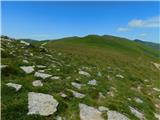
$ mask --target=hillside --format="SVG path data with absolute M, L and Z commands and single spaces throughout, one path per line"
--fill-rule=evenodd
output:
M 72 37 L 46 41 L 36 41 L 29 43 L 26 39 L 25 41 L 13 39 L 6 37 L 1 38 L 1 75 L 2 79 L 1 83 L 2 91 L 2 120 L 13 120 L 13 118 L 17 120 L 63 120 L 141 120 L 156 120 L 160 119 L 160 74 L 159 76 L 160 68 L 160 51 L 143 44 L 123 38 L 112 36 L 105 36 L 89 35 L 85 37 Z
M 146 45 L 155 49 L 160 50 L 160 44 L 158 43 L 149 42 L 140 40 L 137 40 L 137 39 L 133 41 L 138 42 Z

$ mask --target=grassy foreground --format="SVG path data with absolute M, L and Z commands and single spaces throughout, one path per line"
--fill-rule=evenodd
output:
M 160 93 L 154 90 L 153 88 L 160 88 L 160 70 L 154 66 L 154 63 L 160 64 L 160 51 L 149 47 L 143 44 L 132 41 L 122 38 L 110 36 L 102 36 L 90 35 L 83 38 L 75 37 L 61 39 L 52 41 L 32 42 L 30 46 L 26 46 L 20 43 L 20 41 L 1 38 L 1 59 L 2 65 L 6 65 L 8 67 L 2 68 L 1 72 L 2 104 L 1 103 L 2 111 L 2 120 L 44 120 L 52 120 L 56 119 L 56 116 L 61 116 L 66 118 L 66 120 L 80 120 L 79 113 L 78 103 L 83 103 L 98 108 L 98 106 L 105 106 L 112 110 L 115 110 L 125 115 L 132 120 L 139 120 L 136 116 L 131 113 L 128 106 L 132 106 L 143 112 L 147 120 L 156 120 L 154 113 L 160 113 Z M 27 115 L 28 109 L 28 92 L 38 92 L 53 95 L 59 103 L 57 112 L 50 116 L 44 117 L 37 115 Z M 34 76 L 34 73 L 26 74 L 19 66 L 35 66 L 35 71 L 44 70 L 45 72 L 54 76 L 60 76 L 60 80 L 50 80 L 50 78 L 43 80 L 44 87 L 32 87 L 32 81 L 39 79 Z M 6 86 L 7 82 L 11 82 L 23 85 L 22 89 L 17 92 L 13 89 Z M 86 95 L 87 96 L 82 99 L 75 98 L 69 89 L 71 89 Z M 71 82 L 77 82 L 85 85 L 81 89 L 77 89 L 71 85 Z M 77 73 L 79 70 L 83 70 L 87 72 L 92 76 L 89 77 L 85 77 Z M 88 80 L 97 79 L 97 86 L 88 85 Z M 140 98 L 144 103 L 138 103 L 133 99 Z M 47 68 L 40 69 L 35 65 L 43 65 Z M 60 95 L 62 92 L 66 94 L 67 98 L 62 98 Z M 115 77 L 121 74 L 124 78 Z M 29 61 L 29 63 L 24 63 L 23 60 Z M 100 92 L 105 98 L 99 96 Z M 107 114 L 103 117 L 107 119 Z M 114 94 L 112 96 L 108 93 Z

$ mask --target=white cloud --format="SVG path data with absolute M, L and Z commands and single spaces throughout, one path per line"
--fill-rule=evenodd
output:
M 138 36 L 145 37 L 146 35 L 146 33 L 143 33 Z
M 160 16 L 156 16 L 148 19 L 143 20 L 141 19 L 134 19 L 132 20 L 127 24 L 131 27 L 150 27 L 148 28 L 153 27 L 160 27 Z
M 122 27 L 121 27 L 117 29 L 119 30 L 117 31 L 122 32 L 126 32 L 130 29 Z

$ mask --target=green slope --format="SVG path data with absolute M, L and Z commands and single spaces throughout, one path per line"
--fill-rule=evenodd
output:
M 160 88 L 160 81 L 159 68 L 156 68 L 153 63 L 160 64 L 160 58 L 159 60 L 160 51 L 151 48 L 145 45 L 123 38 L 111 36 L 104 36 L 90 35 L 82 38 L 78 37 L 62 38 L 64 39 L 36 42 L 32 43 L 32 47 L 26 46 L 15 40 L 13 41 L 2 40 L 2 48 L 5 49 L 1 51 L 2 57 L 2 64 L 8 65 L 7 67 L 2 69 L 2 119 L 6 120 L 10 120 L 14 118 L 18 120 L 31 120 L 35 119 L 40 120 L 50 120 L 55 119 L 57 115 L 64 117 L 68 120 L 80 120 L 79 113 L 78 103 L 83 103 L 96 108 L 99 106 L 105 106 L 112 110 L 117 111 L 125 115 L 132 120 L 140 120 L 130 112 L 129 106 L 135 107 L 137 109 L 142 112 L 147 120 L 156 120 L 154 113 L 160 113 L 160 99 L 159 97 L 160 93 L 152 89 L 155 88 Z M 56 113 L 48 117 L 44 117 L 37 115 L 27 115 L 28 110 L 27 107 L 27 94 L 32 91 L 49 94 L 54 96 L 59 103 Z M 60 76 L 61 79 L 52 81 L 48 78 L 42 81 L 45 86 L 37 88 L 32 86 L 32 82 L 37 79 L 34 75 L 34 72 L 30 74 L 25 74 L 20 68 L 20 66 L 29 65 L 38 65 L 41 64 L 47 66 L 43 70 L 47 73 L 56 76 Z M 22 84 L 23 86 L 22 90 L 17 93 L 13 89 L 9 88 L 4 84 L 11 82 Z M 86 95 L 86 97 L 82 99 L 75 98 L 71 92 L 67 89 L 71 89 L 77 91 Z M 77 89 L 72 86 L 70 82 L 76 82 L 84 85 L 81 89 Z M 83 70 L 92 75 L 89 77 L 85 77 L 78 74 L 79 70 Z M 86 83 L 93 79 L 97 79 L 97 86 L 91 86 Z M 133 99 L 136 97 L 140 98 L 144 103 L 138 103 Z M 67 98 L 62 98 L 59 93 L 64 92 L 67 96 Z M 106 99 L 100 98 L 99 93 L 100 91 Z M 116 75 L 124 75 L 123 79 L 116 77 Z M 23 63 L 23 59 L 27 59 L 30 63 Z M 105 112 L 103 117 L 107 120 L 107 116 Z M 35 67 L 35 71 L 39 71 L 39 68 Z M 100 71 L 101 76 L 97 75 Z M 33 56 L 29 54 L 33 52 Z M 109 95 L 113 92 L 114 95 Z

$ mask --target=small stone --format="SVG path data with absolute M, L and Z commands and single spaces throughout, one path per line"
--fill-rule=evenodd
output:
M 68 96 L 62 92 L 60 93 L 61 97 L 63 97 L 64 98 Z
M 19 91 L 22 87 L 22 85 L 13 83 L 8 83 L 6 84 L 8 87 L 12 87 L 16 89 L 16 91 Z
M 28 115 L 34 114 L 38 114 L 43 116 L 47 116 L 52 114 L 57 111 L 57 108 L 58 104 L 57 100 L 54 99 L 53 96 L 49 95 L 50 94 L 37 93 L 33 92 L 29 92 L 28 95 L 28 108 L 29 110 Z
M 152 89 L 158 92 L 160 92 L 160 89 L 158 88 L 154 88 Z
M 124 79 L 123 78 L 125 77 L 119 74 L 117 74 L 116 77 Z
M 105 97 L 100 91 L 99 93 L 99 98 L 101 99 L 105 99 Z
M 0 65 L 1 69 L 5 68 L 9 65 Z
M 87 83 L 90 85 L 97 85 L 97 81 L 94 79 L 92 80 L 91 80 Z
M 131 120 L 128 118 L 124 115 L 116 111 L 109 110 L 107 113 L 108 117 L 108 120 Z
M 61 78 L 58 76 L 54 76 L 50 78 L 53 80 L 59 80 Z
M 138 103 L 143 103 L 143 101 L 139 98 L 135 98 L 134 100 Z
M 101 111 L 100 113 L 96 108 L 88 106 L 88 105 L 83 104 L 79 104 L 80 112 L 80 119 L 83 120 L 104 120 L 101 115 Z
M 28 74 L 33 72 L 34 70 L 34 66 L 23 66 L 21 67 L 20 67 L 24 72 Z
M 43 82 L 42 84 L 41 80 L 35 80 L 37 81 L 33 81 L 32 84 L 32 85 L 36 87 L 39 86 L 43 86 Z
M 38 72 L 42 73 L 46 71 L 44 70 L 38 70 Z
M 98 71 L 97 76 L 101 77 L 102 75 L 100 71 L 99 73 Z
M 72 90 L 70 91 L 73 93 L 74 97 L 79 98 L 84 98 L 85 96 L 85 95 Z
M 23 63 L 29 63 L 27 60 L 23 60 Z
M 19 42 L 28 46 L 30 45 L 30 43 L 23 41 L 21 41 Z
M 141 120 L 145 120 L 144 114 L 140 112 L 134 108 L 130 106 L 129 107 L 132 113 L 133 114 L 138 118 Z
M 50 77 L 53 76 L 45 73 L 35 72 L 34 76 L 37 77 L 41 77 L 39 78 L 45 79 Z
M 38 65 L 35 67 L 42 68 L 46 68 L 46 66 L 42 65 Z
M 159 120 L 160 120 L 160 114 L 154 113 L 154 116 Z
M 98 109 L 100 112 L 108 111 L 109 109 L 108 108 L 103 106 L 99 106 Z
M 152 62 L 153 65 L 159 70 L 160 70 L 160 64 L 158 63 L 156 63 Z
M 71 85 L 78 89 L 82 89 L 81 88 L 82 85 L 78 83 L 74 82 L 70 83 L 73 84 Z
M 90 77 L 90 74 L 84 71 L 79 71 L 79 74 L 82 75 L 89 77 Z
M 62 117 L 58 116 L 57 115 L 56 120 L 62 120 Z

